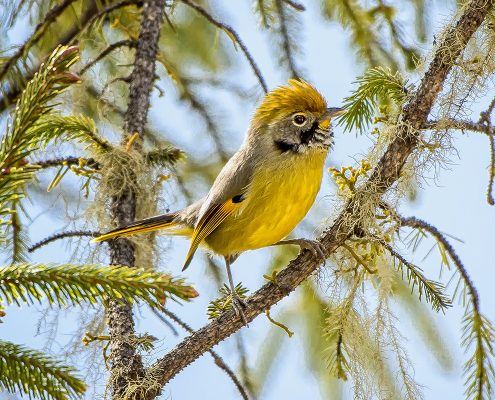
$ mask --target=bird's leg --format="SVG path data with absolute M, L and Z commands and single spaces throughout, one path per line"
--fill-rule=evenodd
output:
M 231 262 L 229 257 L 224 257 L 225 261 L 227 272 L 230 288 L 232 299 L 232 304 L 237 316 L 240 316 L 246 326 L 249 324 L 244 314 L 243 309 L 247 307 L 246 303 L 239 297 L 235 289 L 235 285 L 234 284 L 230 266 Z
M 312 240 L 308 239 L 298 238 L 299 239 L 294 239 L 282 240 L 270 246 L 287 245 L 298 245 L 302 250 L 306 249 L 310 251 L 314 256 L 321 259 L 324 264 L 327 257 L 327 253 L 325 248 L 321 242 L 317 240 Z

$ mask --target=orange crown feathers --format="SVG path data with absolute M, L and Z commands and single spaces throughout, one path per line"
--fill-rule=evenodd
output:
M 327 107 L 324 97 L 310 84 L 303 80 L 289 79 L 288 85 L 280 86 L 266 94 L 263 100 L 255 112 L 253 120 L 254 124 L 267 124 L 278 120 L 283 117 L 299 111 L 309 111 L 315 114 L 320 115 L 324 113 Z

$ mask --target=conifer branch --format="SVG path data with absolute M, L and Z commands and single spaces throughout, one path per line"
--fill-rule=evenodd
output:
M 56 19 L 76 0 L 64 0 L 64 1 L 56 5 L 49 10 L 43 20 L 37 24 L 32 35 L 25 41 L 11 57 L 0 66 L 0 81 L 2 81 L 9 70 L 16 62 L 24 56 L 27 51 L 39 41 L 50 25 L 56 21 Z
M 390 245 L 382 240 L 379 240 L 380 243 L 395 259 L 399 261 L 398 268 L 404 275 L 404 267 L 406 270 L 406 275 L 408 282 L 411 287 L 412 292 L 417 285 L 419 296 L 420 301 L 424 293 L 425 295 L 426 301 L 431 304 L 434 310 L 445 312 L 446 309 L 452 306 L 452 301 L 444 294 L 445 288 L 441 283 L 430 280 L 423 274 L 420 268 L 407 260 Z
M 260 85 L 266 94 L 268 90 L 268 87 L 262 75 L 260 70 L 253 57 L 240 37 L 236 31 L 230 26 L 219 21 L 215 18 L 203 7 L 195 3 L 191 0 L 181 0 L 181 2 L 192 8 L 204 17 L 211 23 L 222 30 L 227 34 L 234 44 L 239 46 L 249 63 L 253 72 L 257 78 Z
M 80 26 L 76 36 L 72 37 L 69 43 L 73 43 L 76 37 L 80 36 L 87 30 L 97 21 L 101 18 L 105 17 L 114 11 L 132 5 L 138 6 L 138 0 L 122 0 L 122 1 L 110 4 L 105 7 L 98 12 L 90 16 L 85 23 Z
M 443 247 L 454 263 L 467 289 L 469 296 L 469 301 L 465 311 L 463 326 L 463 345 L 467 350 L 474 345 L 475 349 L 471 358 L 465 363 L 464 370 L 464 374 L 466 378 L 466 392 L 467 398 L 473 398 L 479 400 L 488 400 L 492 398 L 495 391 L 495 370 L 494 366 L 495 354 L 495 330 L 491 322 L 481 313 L 479 295 L 464 265 L 453 247 L 444 235 L 434 226 L 420 219 L 413 217 L 406 218 L 398 216 L 401 226 L 405 226 L 426 231 L 436 239 Z
M 185 153 L 181 150 L 172 146 L 165 146 L 167 147 L 160 148 L 147 152 L 144 156 L 145 160 L 151 165 L 160 166 L 169 166 L 175 164 L 179 161 L 185 157 Z
M 83 115 L 77 115 L 64 116 L 53 114 L 49 114 L 40 118 L 33 127 L 30 132 L 32 136 L 37 138 L 39 144 L 43 144 L 47 143 L 51 140 L 71 139 L 75 142 L 82 143 L 92 147 L 95 152 L 104 153 L 112 149 L 111 144 L 97 133 L 96 124 L 92 119 Z
M 393 100 L 400 106 L 406 101 L 410 89 L 406 81 L 399 72 L 392 73 L 390 69 L 380 67 L 376 67 L 370 69 L 355 82 L 358 86 L 351 95 L 344 99 L 344 103 L 342 107 L 348 111 L 339 120 L 339 125 L 344 125 L 346 132 L 356 128 L 362 130 L 368 127 L 374 114 L 379 98 L 385 96 Z
M 468 290 L 472 302 L 475 309 L 479 312 L 479 296 L 475 286 L 470 277 L 465 266 L 464 265 L 453 247 L 444 235 L 434 226 L 423 220 L 413 217 L 406 218 L 398 216 L 401 226 L 405 226 L 425 231 L 431 234 L 445 249 L 454 263 L 462 278 Z
M 43 160 L 38 160 L 31 163 L 32 165 L 37 166 L 41 169 L 45 169 L 53 167 L 70 166 L 78 166 L 82 164 L 86 166 L 95 170 L 99 170 L 102 166 L 93 158 L 89 158 L 81 157 L 69 156 L 65 157 Z
M 63 306 L 68 304 L 79 305 L 85 303 L 99 304 L 110 299 L 124 299 L 130 302 L 134 300 L 142 301 L 153 307 L 160 307 L 166 298 L 188 300 L 198 295 L 193 287 L 185 284 L 184 279 L 177 279 L 163 273 L 115 265 L 106 266 L 62 264 L 30 264 L 22 263 L 0 268 L 0 296 L 9 304 L 16 304 L 40 302 L 45 298 L 52 304 Z
M 368 180 L 337 217 L 333 225 L 325 230 L 320 239 L 329 254 L 333 253 L 346 239 L 350 237 L 359 221 L 356 212 L 374 198 L 378 198 L 400 177 L 402 168 L 409 156 L 416 148 L 418 141 L 416 133 L 424 125 L 447 76 L 456 60 L 466 46 L 468 41 L 484 20 L 494 2 L 483 0 L 472 0 L 463 8 L 463 12 L 458 21 L 451 26 L 443 37 L 439 46 L 417 89 L 405 105 L 399 121 L 396 137 L 391 143 L 379 161 Z M 188 337 L 167 354 L 152 365 L 150 370 L 155 376 L 159 376 L 159 384 L 164 385 L 183 369 L 211 348 L 243 327 L 242 319 L 232 310 L 226 312 Z M 302 251 L 285 269 L 278 273 L 276 281 L 267 283 L 252 295 L 245 300 L 247 306 L 244 313 L 248 322 L 288 295 L 318 268 L 320 262 L 307 251 Z M 160 389 L 146 392 L 146 399 L 153 399 L 160 393 Z
M 82 16 L 78 19 L 77 23 L 72 25 L 68 31 L 61 37 L 56 46 L 71 44 L 90 26 L 97 20 L 118 9 L 133 4 L 137 4 L 137 0 L 130 0 L 111 4 L 100 11 L 96 1 L 88 1 L 84 3 L 88 7 L 84 9 Z M 15 102 L 24 89 L 23 84 L 12 84 L 0 99 L 0 113 L 6 110 L 8 106 Z M 22 77 L 21 82 L 28 82 L 32 79 L 41 66 L 40 65 L 26 72 Z M 51 48 L 47 53 L 51 54 L 55 51 L 57 47 Z
M 46 62 L 28 83 L 20 98 L 12 119 L 0 141 L 0 211 L 0 215 L 10 215 L 11 225 L 7 224 L 4 219 L 0 219 L 0 225 L 6 225 L 5 231 L 0 234 L 0 241 L 12 245 L 13 262 L 23 261 L 22 251 L 24 247 L 23 234 L 18 211 L 22 209 L 21 201 L 25 196 L 26 183 L 32 180 L 39 167 L 28 163 L 27 158 L 34 152 L 56 138 L 58 132 L 44 133 L 40 136 L 36 125 L 53 112 L 53 100 L 71 85 L 79 81 L 79 77 L 68 70 L 78 60 L 78 47 L 67 47 L 59 46 L 50 56 Z
M 42 400 L 56 400 L 73 398 L 77 398 L 83 395 L 86 389 L 85 383 L 75 375 L 74 369 L 61 363 L 61 361 L 52 358 L 36 350 L 27 348 L 23 346 L 0 340 L 0 381 L 0 387 L 5 389 L 12 394 L 20 393 L 30 397 L 33 396 Z
M 371 10 L 364 9 L 359 2 L 354 0 L 326 0 L 324 3 L 324 9 L 325 13 L 328 18 L 336 19 L 342 26 L 351 28 L 352 34 L 352 40 L 357 48 L 360 49 L 360 58 L 364 58 L 369 66 L 374 67 L 378 66 L 382 60 L 390 67 L 394 70 L 399 70 L 397 62 L 389 51 L 385 49 L 381 42 L 381 34 L 376 30 L 371 17 Z

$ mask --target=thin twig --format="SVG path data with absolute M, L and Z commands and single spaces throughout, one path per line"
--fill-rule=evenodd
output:
M 480 113 L 479 123 L 483 125 L 483 126 L 493 134 L 489 137 L 490 151 L 490 162 L 489 179 L 487 191 L 487 202 L 491 205 L 495 205 L 495 200 L 493 196 L 493 190 L 495 175 L 495 130 L 491 121 L 491 115 L 495 107 L 495 97 L 494 97 L 486 110 Z
M 417 229 L 422 229 L 428 232 L 440 242 L 451 258 L 463 279 L 470 295 L 473 306 L 477 313 L 480 313 L 479 304 L 479 295 L 465 267 L 453 247 L 444 235 L 434 226 L 423 220 L 413 217 L 404 218 L 399 216 L 401 226 L 406 226 Z
M 243 338 L 241 332 L 240 332 L 235 335 L 236 341 L 236 346 L 239 356 L 239 365 L 238 369 L 244 386 L 249 393 L 252 398 L 256 398 L 256 395 L 254 391 L 253 383 L 251 379 L 247 359 L 247 354 Z
M 138 4 L 137 0 L 124 0 L 119 2 L 111 4 L 104 8 L 99 12 L 91 16 L 79 30 L 78 35 L 80 35 L 86 31 L 95 21 L 104 16 L 118 9 L 131 5 L 136 5 Z M 73 41 L 76 39 L 74 38 L 71 40 Z
M 32 35 L 19 47 L 16 53 L 11 56 L 8 60 L 4 62 L 0 70 L 0 81 L 2 81 L 10 68 L 24 55 L 27 50 L 38 42 L 48 27 L 57 20 L 56 19 L 76 0 L 65 0 L 61 3 L 56 5 L 49 10 L 43 20 L 37 24 Z
M 29 253 L 31 253 L 44 246 L 52 242 L 62 239 L 72 237 L 95 237 L 100 235 L 100 233 L 95 231 L 67 231 L 59 234 L 55 234 L 48 237 L 36 243 L 27 249 Z
M 282 46 L 287 62 L 290 74 L 292 78 L 299 78 L 300 75 L 295 64 L 293 53 L 291 47 L 291 43 L 288 31 L 287 24 L 287 18 L 285 14 L 284 5 L 282 0 L 275 0 L 276 10 L 278 14 L 279 18 L 280 29 L 280 33 L 282 37 Z
M 45 160 L 41 160 L 35 161 L 31 164 L 38 166 L 43 169 L 53 167 L 77 165 L 81 165 L 81 162 L 87 167 L 97 170 L 101 169 L 101 165 L 95 159 L 91 158 L 77 157 L 71 156 L 67 157 Z
M 471 131 L 476 132 L 483 133 L 489 136 L 495 136 L 495 130 L 491 126 L 483 124 L 484 123 L 465 120 L 458 120 L 456 119 L 446 118 L 439 120 L 433 120 L 429 121 L 423 125 L 422 129 L 457 129 L 463 131 Z
M 149 308 L 152 313 L 171 330 L 174 336 L 179 336 L 179 332 L 178 332 L 173 324 L 166 318 L 162 315 L 162 313 L 151 307 Z
M 228 367 L 220 356 L 214 351 L 210 349 L 208 351 L 214 359 L 216 365 L 224 371 L 231 379 L 237 388 L 240 394 L 244 400 L 250 400 L 242 384 L 233 371 Z M 160 311 L 166 315 L 175 322 L 179 325 L 185 330 L 190 333 L 195 331 L 186 323 L 182 320 L 174 313 L 163 307 Z M 160 314 L 155 310 L 153 310 L 156 315 Z
M 493 196 L 493 190 L 495 175 L 495 135 L 493 135 L 489 137 L 490 143 L 490 160 L 489 181 L 487 189 L 487 201 L 491 206 L 495 205 L 495 200 Z
M 73 44 L 76 39 L 96 20 L 106 14 L 128 5 L 137 4 L 136 0 L 129 0 L 112 4 L 98 12 L 95 2 L 89 2 L 89 7 L 84 12 L 77 24 L 73 24 L 72 28 L 58 40 L 57 45 L 68 45 Z M 11 88 L 0 100 L 0 113 L 7 109 L 7 107 L 14 103 L 22 91 L 23 89 L 22 85 Z M 39 68 L 39 64 L 38 66 L 27 72 L 23 80 L 25 82 L 29 81 L 34 75 Z M 53 48 L 46 53 L 49 54 L 55 49 Z
M 91 68 L 109 54 L 115 50 L 122 47 L 135 48 L 136 46 L 136 41 L 128 39 L 126 40 L 121 40 L 111 44 L 107 47 L 93 60 L 87 64 L 80 70 L 79 75 L 83 75 L 87 70 Z
M 490 120 L 491 116 L 492 113 L 495 108 L 495 97 L 494 97 L 486 110 L 480 113 L 480 117 L 479 122 L 481 123 L 485 122 L 488 124 L 490 124 Z
M 226 24 L 219 21 L 212 16 L 206 9 L 190 0 L 181 0 L 181 2 L 187 5 L 195 10 L 208 20 L 211 23 L 226 32 L 230 38 L 234 40 L 234 42 L 238 44 L 248 61 L 254 73 L 257 78 L 260 85 L 265 93 L 269 91 L 266 83 L 257 64 L 238 34 L 233 28 Z
M 187 93 L 184 93 L 185 100 L 188 100 L 191 106 L 204 120 L 207 126 L 207 129 L 212 138 L 216 148 L 217 152 L 220 156 L 221 161 L 225 163 L 230 157 L 225 150 L 220 137 L 220 133 L 216 124 L 207 109 L 205 104 L 198 99 L 192 92 L 187 89 Z
M 344 243 L 340 246 L 346 249 L 351 255 L 357 263 L 359 265 L 363 266 L 368 273 L 373 274 L 377 272 L 377 270 L 371 270 L 358 254 L 349 246 Z
M 305 6 L 302 4 L 292 0 L 283 0 L 284 2 L 285 3 L 296 10 L 301 12 L 306 10 Z

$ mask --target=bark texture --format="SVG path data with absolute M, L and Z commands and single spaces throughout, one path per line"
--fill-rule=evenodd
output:
M 138 146 L 143 137 L 150 101 L 150 95 L 155 77 L 155 63 L 165 0 L 149 0 L 143 2 L 140 31 L 136 49 L 134 67 L 130 77 L 129 96 L 128 106 L 124 119 L 124 143 L 136 132 L 140 138 L 134 146 Z M 130 383 L 134 382 L 144 375 L 143 365 L 140 357 L 133 342 L 134 332 L 134 323 L 132 306 L 126 302 L 116 301 L 109 301 L 107 309 L 107 315 L 109 330 L 112 339 L 110 357 L 110 382 L 113 399 L 121 399 L 128 389 Z M 136 195 L 131 188 L 125 188 L 120 195 L 112 199 L 112 215 L 119 226 L 134 222 L 136 211 Z M 126 239 L 118 239 L 110 242 L 111 264 L 134 266 L 135 259 L 134 248 L 131 242 Z
M 449 72 L 471 37 L 481 24 L 493 4 L 493 0 L 473 0 L 465 6 L 464 10 L 457 22 L 444 34 L 428 68 L 416 91 L 404 107 L 396 137 L 389 146 L 361 191 L 349 202 L 330 228 L 319 238 L 325 246 L 329 254 L 336 250 L 343 242 L 353 234 L 354 230 L 359 224 L 359 211 L 373 197 L 378 198 L 396 182 L 407 159 L 416 148 L 418 131 L 426 122 L 428 116 Z M 224 314 L 188 337 L 176 347 L 153 365 L 148 372 L 157 377 L 162 387 L 184 368 L 208 350 L 243 327 L 243 323 L 233 310 Z M 247 299 L 248 308 L 244 312 L 249 322 L 289 294 L 318 268 L 318 262 L 308 251 L 304 251 L 277 275 L 276 283 L 268 283 Z M 148 391 L 146 395 L 146 399 L 154 399 L 161 391 L 157 389 Z

